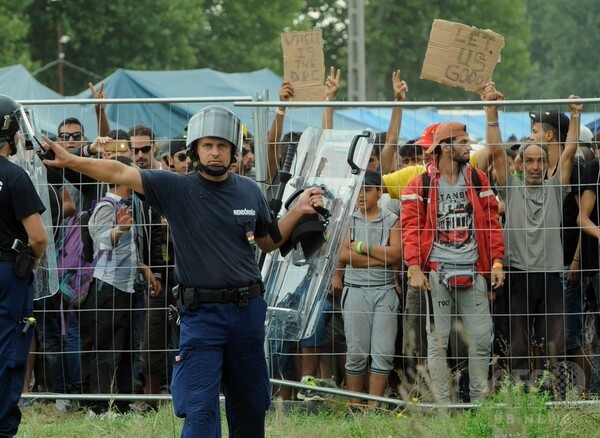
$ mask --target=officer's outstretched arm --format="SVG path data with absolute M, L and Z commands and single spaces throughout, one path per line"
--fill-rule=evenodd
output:
M 52 167 L 69 168 L 89 176 L 96 180 L 112 184 L 119 184 L 124 185 L 132 189 L 138 193 L 143 194 L 142 178 L 138 169 L 126 165 L 116 160 L 108 160 L 75 156 L 67 151 L 44 136 L 42 136 L 45 142 L 44 146 L 52 151 L 54 155 L 54 159 L 44 159 L 44 164 Z

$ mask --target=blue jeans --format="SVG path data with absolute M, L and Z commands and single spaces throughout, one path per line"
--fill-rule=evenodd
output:
M 66 304 L 61 307 L 62 298 L 60 292 L 49 297 L 34 301 L 34 313 L 37 319 L 36 334 L 40 352 L 44 354 L 45 361 L 52 380 L 52 392 L 59 393 L 77 393 L 81 383 L 79 355 L 81 350 L 81 343 L 79 337 L 79 323 L 74 312 L 65 308 Z
M 584 320 L 583 313 L 584 283 L 582 278 L 576 286 L 572 286 L 568 284 L 568 278 L 569 268 L 567 265 L 564 271 L 561 275 L 561 279 L 563 284 L 564 294 L 565 330 L 565 342 L 567 351 L 584 345 Z

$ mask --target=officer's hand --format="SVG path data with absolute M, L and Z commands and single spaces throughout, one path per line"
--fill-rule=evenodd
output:
M 59 167 L 61 168 L 70 167 L 76 159 L 76 157 L 68 152 L 68 151 L 61 146 L 52 141 L 46 136 L 42 135 L 42 138 L 44 142 L 42 146 L 46 152 L 51 151 L 55 157 L 52 159 L 44 159 L 43 161 L 45 165 L 52 167 Z
M 322 196 L 324 192 L 321 188 L 316 187 L 312 187 L 305 190 L 300 196 L 297 205 L 300 210 L 302 214 L 316 214 L 315 208 L 324 207 L 323 199 Z

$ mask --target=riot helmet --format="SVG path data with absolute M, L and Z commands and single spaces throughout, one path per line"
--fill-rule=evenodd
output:
M 186 144 L 189 149 L 194 170 L 201 170 L 212 176 L 220 176 L 226 173 L 230 165 L 236 161 L 235 155 L 238 148 L 242 142 L 242 125 L 238 117 L 232 112 L 226 108 L 221 106 L 209 106 L 196 113 L 190 120 L 187 129 L 187 137 Z M 230 163 L 225 166 L 207 166 L 201 163 L 194 143 L 199 139 L 205 137 L 213 137 L 222 139 L 228 141 L 232 146 Z
M 16 154 L 17 150 L 14 138 L 15 134 L 19 131 L 20 127 L 19 122 L 21 105 L 11 98 L 5 95 L 0 95 L 0 144 L 4 144 L 4 142 L 8 142 L 10 149 L 10 155 Z

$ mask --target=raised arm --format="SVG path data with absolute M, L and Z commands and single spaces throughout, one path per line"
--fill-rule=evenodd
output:
M 508 171 L 506 152 L 503 145 L 500 132 L 498 116 L 498 106 L 488 106 L 485 108 L 486 114 L 486 141 L 487 147 L 490 153 L 498 185 L 503 186 L 506 184 Z M 487 83 L 481 96 L 482 100 L 487 101 L 499 101 L 504 99 L 503 94 L 497 91 L 493 82 Z
M 394 158 L 397 153 L 398 140 L 401 127 L 402 115 L 402 107 L 393 107 L 391 118 L 387 132 L 385 144 L 381 153 L 380 165 L 382 174 L 386 174 L 395 170 L 393 167 Z M 406 100 L 406 95 L 408 91 L 407 83 L 400 78 L 401 70 L 396 70 L 392 75 L 392 82 L 394 93 L 394 101 L 402 101 Z
M 119 184 L 127 186 L 138 193 L 143 194 L 142 178 L 138 169 L 133 167 L 128 166 L 116 160 L 108 160 L 91 158 L 76 156 L 68 152 L 63 148 L 50 140 L 46 137 L 42 136 L 45 142 L 44 146 L 50 149 L 54 153 L 55 157 L 53 160 L 45 159 L 44 164 L 51 167 L 68 168 L 88 176 L 98 181 L 106 182 L 112 184 Z
M 280 142 L 282 134 L 282 129 L 285 116 L 286 108 L 285 106 L 281 105 L 276 110 L 275 116 L 268 134 L 267 143 L 267 157 L 269 181 L 271 184 L 278 171 L 278 167 L 280 159 Z M 279 90 L 279 98 L 281 102 L 289 101 L 294 95 L 294 88 L 290 81 L 284 81 Z
M 98 136 L 106 136 L 110 129 L 110 125 L 107 117 L 105 112 L 106 104 L 95 104 L 95 109 L 98 126 Z M 105 99 L 108 97 L 103 93 L 104 87 L 104 83 L 101 83 L 99 88 L 100 89 L 96 90 L 91 82 L 89 82 L 88 86 L 92 94 L 92 99 Z
M 562 185 L 570 185 L 570 179 L 573 167 L 574 158 L 577 151 L 580 122 L 580 115 L 582 111 L 583 104 L 575 104 L 571 103 L 569 106 L 571 116 L 564 149 L 559 159 L 559 162 L 557 168 L 557 176 Z M 570 99 L 576 99 L 580 97 L 572 95 L 571 94 Z
M 340 87 L 341 72 L 340 68 L 336 71 L 334 67 L 330 67 L 330 73 L 325 83 L 325 94 L 324 98 L 328 101 L 333 101 L 335 100 Z M 333 121 L 334 107 L 323 107 L 322 124 L 322 129 L 333 129 Z

